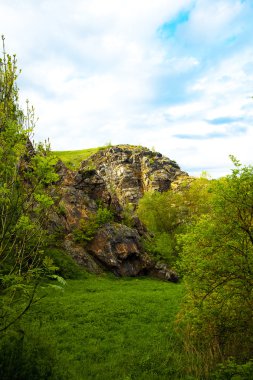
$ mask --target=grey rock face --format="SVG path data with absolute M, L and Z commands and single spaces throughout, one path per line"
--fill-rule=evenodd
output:
M 79 264 L 83 265 L 92 272 L 98 273 L 102 270 L 108 270 L 119 276 L 137 276 L 147 274 L 169 281 L 177 281 L 177 275 L 164 265 L 157 265 L 143 249 L 140 243 L 141 235 L 146 232 L 139 220 L 135 218 L 132 229 L 122 223 L 122 209 L 130 203 L 136 208 L 139 200 L 146 191 L 167 191 L 175 180 L 188 174 L 181 171 L 176 163 L 158 153 L 144 148 L 128 146 L 115 146 L 98 152 L 82 163 L 79 171 L 73 172 L 65 167 L 63 163 L 59 162 L 57 170 L 60 177 L 58 186 L 60 195 L 59 206 L 60 211 L 54 218 L 54 224 L 62 227 L 64 234 L 62 245 L 75 259 Z M 95 232 L 93 239 L 83 244 L 76 244 L 73 238 L 74 231 L 80 227 L 80 220 L 88 218 L 90 214 L 95 213 L 99 203 L 113 210 L 114 216 L 114 222 L 105 224 Z
M 82 163 L 81 172 L 92 162 L 99 176 L 104 179 L 108 191 L 112 194 L 116 195 L 121 205 L 123 206 L 129 203 L 137 204 L 139 200 L 146 191 L 165 191 L 169 189 L 172 182 L 176 180 L 180 175 L 184 174 L 176 163 L 156 152 L 153 152 L 145 148 L 136 147 L 122 146 L 121 145 L 103 150 L 95 154 L 88 160 Z

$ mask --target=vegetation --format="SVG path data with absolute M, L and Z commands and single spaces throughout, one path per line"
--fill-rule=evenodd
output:
M 157 192 L 150 192 L 145 194 L 139 203 L 137 213 L 142 222 L 146 225 L 150 234 L 143 242 L 145 249 L 153 255 L 158 260 L 162 260 L 171 265 L 175 265 L 178 258 L 178 254 L 180 250 L 177 237 L 185 231 L 188 226 L 192 224 L 200 215 L 208 213 L 210 208 L 210 199 L 212 196 L 210 189 L 210 183 L 206 177 L 202 177 L 198 179 L 186 180 L 182 182 L 178 191 L 169 191 L 161 193 Z
M 47 239 L 46 229 L 51 207 L 54 202 L 50 194 L 51 184 L 58 178 L 54 171 L 55 160 L 53 156 L 49 154 L 49 148 L 48 144 L 32 146 L 30 138 L 34 125 L 34 113 L 27 103 L 26 115 L 18 106 L 18 90 L 15 84 L 17 74 L 16 59 L 6 54 L 4 46 L 4 37 L 2 37 L 3 47 L 3 57 L 0 61 L 0 188 L 0 334 L 15 324 L 29 308 L 34 301 L 35 291 L 40 281 L 54 270 L 53 261 L 45 257 L 43 250 L 46 245 Z
M 55 269 L 55 274 L 56 274 L 62 278 L 67 279 L 77 279 L 83 276 L 84 271 L 74 260 L 66 251 L 59 247 L 51 247 L 46 249 L 46 257 L 51 258 L 56 268 Z
M 92 240 L 100 227 L 101 227 L 105 224 L 111 221 L 113 221 L 113 214 L 111 210 L 107 208 L 100 206 L 99 207 L 96 213 L 90 213 L 90 215 L 86 218 L 81 219 L 79 223 L 79 228 L 74 229 L 74 238 L 76 242 L 84 243 Z
M 23 346 L 17 355 L 9 356 L 9 377 L 4 377 L 0 367 L 0 379 L 17 379 L 22 380 L 47 379 L 120 380 L 125 379 L 148 380 L 188 379 L 183 373 L 184 360 L 181 341 L 173 329 L 174 319 L 179 307 L 183 290 L 182 286 L 146 278 L 134 279 L 116 279 L 112 277 L 100 277 L 92 275 L 86 275 L 83 279 L 75 280 L 69 280 L 63 291 L 58 292 L 47 290 L 47 296 L 38 304 L 33 307 L 32 312 L 28 314 L 22 324 L 23 335 L 18 338 L 23 340 Z M 0 357 L 2 358 L 3 348 Z
M 105 147 L 99 147 L 97 148 L 92 148 L 80 150 L 70 151 L 55 151 L 53 152 L 56 157 L 62 160 L 65 165 L 70 169 L 77 169 L 80 165 L 81 162 L 87 159 L 92 155 L 96 153 L 100 150 L 105 149 Z
M 218 366 L 217 370 L 212 374 L 212 380 L 226 380 L 228 379 L 249 380 L 253 378 L 253 360 L 250 360 L 244 364 L 237 364 L 234 359 L 230 358 L 228 360 Z
M 183 308 L 180 313 L 182 320 L 187 350 L 199 356 L 202 373 L 204 365 L 207 374 L 216 363 L 232 356 L 240 363 L 244 363 L 252 357 L 253 347 L 253 253 L 253 166 L 244 167 L 232 157 L 235 167 L 232 174 L 215 182 L 212 186 L 213 194 L 209 213 L 200 217 L 192 227 L 181 237 L 182 251 L 180 258 L 180 267 L 184 275 L 184 280 L 187 292 Z
M 17 76 L 16 58 L 6 54 L 3 39 L 3 57 L 0 61 L 0 378 L 5 380 L 54 379 L 160 379 L 231 379 L 250 380 L 253 375 L 252 353 L 253 347 L 253 166 L 243 166 L 232 156 L 235 167 L 232 174 L 215 181 L 202 178 L 184 182 L 174 191 L 146 194 L 139 204 L 138 215 L 149 231 L 149 236 L 144 242 L 146 249 L 158 259 L 177 267 L 183 283 L 179 285 L 165 283 L 150 279 L 118 279 L 107 277 L 94 277 L 84 272 L 59 248 L 49 248 L 49 223 L 55 197 L 54 184 L 58 179 L 54 169 L 57 159 L 51 152 L 49 143 L 33 145 L 30 140 L 34 125 L 34 112 L 27 102 L 27 113 L 21 110 L 18 103 L 18 90 L 15 83 Z M 80 221 L 80 226 L 74 233 L 76 241 L 83 243 L 92 240 L 100 227 L 114 219 L 110 210 L 99 205 L 97 212 Z M 80 163 L 101 148 L 72 152 L 57 152 L 57 156 L 72 168 L 76 168 Z M 51 288 L 44 286 L 48 279 L 57 278 L 63 282 L 60 276 L 70 279 L 64 291 L 52 292 L 57 286 L 51 281 Z M 122 213 L 123 221 L 132 226 L 135 209 L 130 203 Z M 64 205 L 58 198 L 58 214 L 65 215 Z M 50 235 L 57 239 L 63 231 L 59 230 Z
M 218 180 L 208 181 L 205 177 L 182 185 L 180 189 L 175 192 L 169 191 L 163 194 L 153 193 L 145 195 L 139 205 L 138 214 L 153 235 L 143 243 L 159 259 L 163 259 L 172 264 L 176 262 L 177 268 L 183 279 L 186 289 L 186 293 L 183 305 L 178 315 L 178 322 L 184 337 L 184 345 L 187 356 L 186 366 L 189 372 L 197 378 L 209 378 L 210 374 L 217 364 L 233 357 L 235 361 L 233 363 L 239 374 L 245 368 L 252 372 L 252 362 L 246 363 L 252 358 L 253 346 L 252 330 L 253 326 L 253 170 L 251 166 L 243 167 L 235 158 L 231 157 L 235 167 L 232 174 Z M 222 376 L 231 369 L 231 362 L 227 362 L 216 376 Z

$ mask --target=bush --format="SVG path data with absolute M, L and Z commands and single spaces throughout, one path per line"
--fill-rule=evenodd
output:
M 175 237 L 164 232 L 163 233 L 157 234 L 152 238 L 147 238 L 143 240 L 143 245 L 145 250 L 151 254 L 156 260 L 161 261 L 159 260 L 164 261 L 169 265 L 173 265 L 175 262 L 177 258 L 177 254 L 175 246 L 176 246 L 175 239 Z
M 63 372 L 57 362 L 57 354 L 54 342 L 50 337 L 34 336 L 27 334 L 21 330 L 19 331 L 11 331 L 6 334 L 1 336 L 0 343 L 0 376 L 1 380 L 43 380 L 47 379 L 49 380 L 58 379 L 59 373 L 61 379 L 65 379 Z
M 247 362 L 243 364 L 237 364 L 233 358 L 230 359 L 224 363 L 220 364 L 217 369 L 213 374 L 211 377 L 212 380 L 249 380 L 253 379 L 253 359 L 252 359 Z
M 46 255 L 52 259 L 55 266 L 57 266 L 56 274 L 64 278 L 65 279 L 75 279 L 80 278 L 80 277 L 84 272 L 84 270 L 80 268 L 73 258 L 62 249 L 58 248 L 51 248 L 46 251 Z
M 135 208 L 133 203 L 129 203 L 127 204 L 126 204 L 122 212 L 122 223 L 127 226 L 131 228 L 134 226 Z
M 178 245 L 178 236 L 183 232 L 200 217 L 200 215 L 210 212 L 210 204 L 212 196 L 210 184 L 206 177 L 192 180 L 189 179 L 180 183 L 176 189 L 165 192 L 147 192 L 140 201 L 137 210 L 137 214 L 141 221 L 146 227 L 149 232 L 153 235 L 153 239 L 147 239 L 144 244 L 146 249 L 156 258 L 164 260 L 170 265 L 175 263 L 178 258 L 178 253 L 180 249 Z
M 106 208 L 104 208 L 100 206 L 95 214 L 90 214 L 88 218 L 80 220 L 79 227 L 73 231 L 74 239 L 77 242 L 81 243 L 86 242 L 86 243 L 92 240 L 100 227 L 101 227 L 105 224 L 112 221 L 113 219 L 113 215 L 112 211 Z

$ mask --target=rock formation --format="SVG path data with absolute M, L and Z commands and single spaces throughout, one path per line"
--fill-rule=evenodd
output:
M 140 242 L 142 236 L 146 232 L 138 218 L 133 216 L 130 227 L 124 224 L 124 209 L 130 205 L 134 209 L 137 205 L 139 200 L 146 191 L 167 191 L 175 180 L 188 174 L 181 171 L 176 163 L 156 152 L 151 151 L 145 148 L 126 145 L 120 145 L 101 150 L 82 163 L 78 171 L 70 171 L 60 160 L 57 167 L 59 178 L 60 199 L 58 203 L 58 211 L 54 218 L 53 223 L 56 229 L 61 225 L 62 241 L 63 246 L 74 258 L 79 264 L 83 265 L 89 270 L 96 273 L 106 270 L 112 271 L 116 276 L 135 276 L 149 274 L 166 280 L 177 281 L 177 275 L 163 264 L 158 264 L 144 251 Z M 75 241 L 75 233 L 80 227 L 80 221 L 85 220 L 96 213 L 100 206 L 112 209 L 114 219 L 99 226 L 94 232 L 94 236 L 86 241 Z
M 79 173 L 85 172 L 90 165 L 95 168 L 99 177 L 103 179 L 110 194 L 115 194 L 119 202 L 123 206 L 130 202 L 136 204 L 146 191 L 165 191 L 169 189 L 171 184 L 178 176 L 182 175 L 182 172 L 176 163 L 158 153 L 142 147 L 133 147 L 126 145 L 111 147 L 105 150 L 101 150 L 82 163 Z

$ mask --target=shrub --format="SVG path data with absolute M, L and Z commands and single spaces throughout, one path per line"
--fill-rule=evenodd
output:
M 217 369 L 213 374 L 211 377 L 212 380 L 248 380 L 253 379 L 253 359 L 250 360 L 243 364 L 237 364 L 233 358 L 228 359 L 226 362 L 219 365 Z
M 159 260 L 164 261 L 169 265 L 173 265 L 175 262 L 177 258 L 177 253 L 175 250 L 175 237 L 164 232 L 163 233 L 157 234 L 155 236 L 144 239 L 143 242 L 144 249 L 152 255 L 156 260 L 161 261 Z
M 100 205 L 96 213 L 94 214 L 91 213 L 88 218 L 80 220 L 79 227 L 73 231 L 74 239 L 77 242 L 84 242 L 86 243 L 92 240 L 100 227 L 101 227 L 105 224 L 112 221 L 113 219 L 113 215 L 112 211 L 108 209 L 101 206 Z
M 57 354 L 55 345 L 51 337 L 44 337 L 40 335 L 33 336 L 21 330 L 17 331 L 10 331 L 1 337 L 0 342 L 0 376 L 1 380 L 42 380 L 46 379 L 50 380 L 57 379 L 60 372 L 62 372 L 59 367 L 57 361 Z M 60 373 L 61 379 L 65 378 L 63 373 Z
M 46 255 L 51 258 L 58 269 L 56 270 L 56 274 L 64 278 L 65 279 L 76 279 L 80 277 L 84 272 L 78 265 L 70 255 L 66 253 L 63 249 L 57 248 L 51 248 L 46 251 Z
M 126 225 L 131 228 L 134 224 L 135 208 L 133 203 L 129 203 L 127 204 L 126 204 L 122 212 L 122 223 Z

